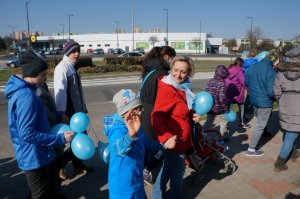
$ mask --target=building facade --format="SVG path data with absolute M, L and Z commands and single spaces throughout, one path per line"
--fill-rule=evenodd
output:
M 151 33 L 131 33 L 93 34 L 70 35 L 70 39 L 75 41 L 80 44 L 82 53 L 86 53 L 89 48 L 93 50 L 98 48 L 102 48 L 106 53 L 110 47 L 114 49 L 118 47 L 123 49 L 126 51 L 130 51 L 137 48 L 144 48 L 145 52 L 149 51 L 155 46 L 162 46 L 166 44 L 166 40 L 168 40 L 168 45 L 172 46 L 179 53 L 219 53 L 219 49 L 222 45 L 222 38 L 207 38 L 206 33 L 167 33 L 153 32 Z M 61 35 L 53 35 L 49 36 L 37 36 L 37 47 L 44 50 L 62 48 L 64 43 L 69 39 L 69 34 L 68 36 L 64 35 L 64 37 Z

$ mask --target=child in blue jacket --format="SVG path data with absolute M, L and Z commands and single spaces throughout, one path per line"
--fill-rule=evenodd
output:
M 109 199 L 118 199 L 120 198 L 125 199 L 141 199 L 146 198 L 143 179 L 144 157 L 146 144 L 151 144 L 141 126 L 141 121 L 142 105 L 140 99 L 136 97 L 135 93 L 128 89 L 123 89 L 113 96 L 113 102 L 117 108 L 117 113 L 110 115 L 104 117 L 104 133 L 108 140 L 110 155 L 108 181 Z M 153 144 L 156 142 L 150 142 Z

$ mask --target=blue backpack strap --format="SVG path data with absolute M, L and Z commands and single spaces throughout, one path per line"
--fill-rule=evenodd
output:
M 142 82 L 141 89 L 142 89 L 145 82 L 151 74 L 155 72 L 157 69 L 150 71 L 143 80 Z

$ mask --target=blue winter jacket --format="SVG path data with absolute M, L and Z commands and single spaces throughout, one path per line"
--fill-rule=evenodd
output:
M 15 153 L 19 168 L 25 171 L 36 169 L 48 164 L 55 159 L 55 152 L 53 146 L 59 144 L 65 144 L 64 134 L 55 135 L 49 134 L 50 128 L 46 112 L 44 107 L 38 96 L 35 94 L 36 86 L 25 81 L 15 76 L 11 76 L 7 83 L 5 90 L 5 98 L 8 99 L 8 120 L 11 138 L 12 140 Z
M 273 69 L 273 65 L 272 62 L 267 59 L 263 58 L 260 62 L 251 66 L 246 75 L 245 81 L 245 85 L 248 87 L 248 91 L 250 96 L 250 103 L 255 106 L 257 107 L 264 108 L 269 108 L 273 107 L 274 98 L 273 87 L 276 75 L 277 72 Z
M 108 181 L 109 199 L 141 199 L 146 198 L 146 193 L 145 193 L 143 177 L 144 159 L 145 148 L 147 144 L 155 144 L 155 142 L 150 141 L 147 137 L 142 127 L 138 133 L 137 138 L 131 138 L 128 133 L 128 130 L 125 123 L 123 118 L 116 113 L 112 115 L 105 116 L 103 120 L 104 122 L 104 133 L 108 140 L 110 155 Z

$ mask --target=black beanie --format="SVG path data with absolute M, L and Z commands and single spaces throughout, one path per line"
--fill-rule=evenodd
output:
M 22 76 L 25 77 L 36 77 L 40 73 L 48 68 L 47 64 L 39 55 L 34 52 L 30 50 L 26 50 L 28 51 L 23 51 L 19 53 L 18 57 L 20 66 L 22 67 Z

